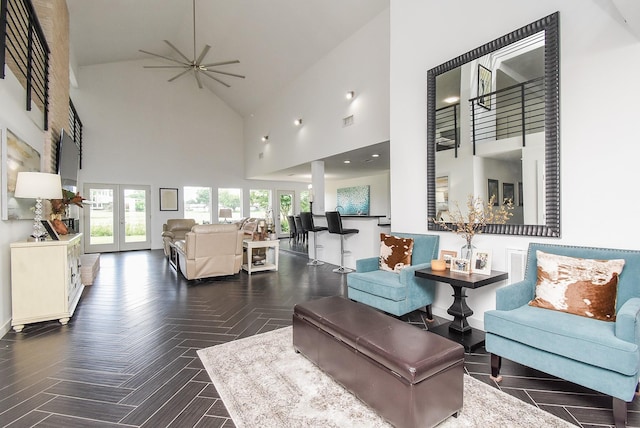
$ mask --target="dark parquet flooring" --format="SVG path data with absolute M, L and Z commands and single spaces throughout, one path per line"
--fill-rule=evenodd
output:
M 76 313 L 66 327 L 52 321 L 29 325 L 20 333 L 8 332 L 0 341 L 0 427 L 235 427 L 196 354 L 199 349 L 291 325 L 292 308 L 297 302 L 346 292 L 346 277 L 331 272 L 333 265 L 306 267 L 307 258 L 288 249 L 285 241 L 281 252 L 279 273 L 263 272 L 249 276 L 243 272 L 235 276 L 192 282 L 187 282 L 170 267 L 161 250 L 106 254 L 101 255 L 101 268 L 94 285 L 86 287 Z M 610 399 L 594 392 L 504 360 L 500 389 L 582 427 L 603 427 L 613 423 Z M 469 374 L 496 387 L 489 377 L 489 358 L 481 349 L 478 353 L 465 355 L 465 367 Z M 640 426 L 640 407 L 635 402 L 629 412 L 629 426 Z M 410 315 L 404 320 L 424 329 L 419 313 Z

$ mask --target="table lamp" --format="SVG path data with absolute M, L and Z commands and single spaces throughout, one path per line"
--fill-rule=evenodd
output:
M 42 199 L 62 199 L 62 190 L 61 179 L 59 175 L 55 174 L 36 172 L 19 172 L 17 176 L 14 197 L 21 198 L 36 198 L 35 213 L 32 238 L 36 241 L 42 241 L 46 235 L 42 223 Z
M 231 217 L 232 217 L 232 209 L 228 208 L 220 208 L 219 211 L 219 218 L 223 218 L 225 219 L 224 222 L 227 223 L 227 219 Z

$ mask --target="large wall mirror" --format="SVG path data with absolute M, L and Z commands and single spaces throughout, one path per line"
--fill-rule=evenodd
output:
M 473 195 L 487 201 L 495 195 L 495 206 L 510 201 L 514 204 L 513 217 L 505 225 L 488 225 L 484 232 L 497 234 L 560 237 L 559 110 L 559 16 L 557 12 L 427 71 L 428 72 L 427 93 L 428 113 L 428 184 L 428 218 L 447 220 L 450 211 L 456 209 L 456 202 L 464 214 L 468 196 Z M 445 230 L 430 220 L 428 230 Z

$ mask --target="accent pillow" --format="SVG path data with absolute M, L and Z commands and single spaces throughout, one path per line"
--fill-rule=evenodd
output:
M 382 233 L 380 235 L 380 247 L 379 268 L 382 270 L 398 273 L 405 267 L 411 265 L 411 261 L 413 248 L 413 239 L 409 238 L 404 238 Z
M 538 269 L 537 274 L 536 297 L 528 304 L 532 306 L 560 311 L 605 321 L 615 321 L 618 278 L 624 266 L 625 259 L 607 260 L 599 260 L 576 258 L 536 251 Z

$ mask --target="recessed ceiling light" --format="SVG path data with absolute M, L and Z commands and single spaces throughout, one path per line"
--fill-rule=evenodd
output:
M 299 118 L 294 120 L 294 123 L 296 126 L 300 126 L 302 124 L 302 120 L 303 119 Z
M 376 153 L 371 155 L 373 158 L 376 158 L 380 156 L 380 155 Z
M 450 104 L 458 102 L 460 98 L 456 96 L 451 96 L 453 97 L 448 97 L 443 100 L 446 103 Z
M 342 163 L 349 164 L 352 162 L 350 160 L 346 160 Z
M 348 91 L 346 94 L 346 99 L 350 100 L 354 98 L 355 94 L 355 92 L 353 91 Z
M 269 136 L 268 135 L 264 135 L 261 139 L 263 142 L 267 142 L 269 138 Z

